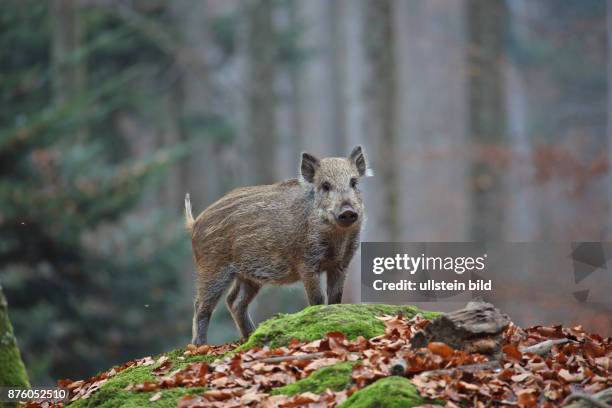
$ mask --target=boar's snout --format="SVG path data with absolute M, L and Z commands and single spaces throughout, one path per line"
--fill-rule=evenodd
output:
M 340 226 L 344 227 L 348 227 L 357 221 L 358 217 L 358 213 L 351 206 L 345 205 L 340 211 L 337 217 L 337 221 Z

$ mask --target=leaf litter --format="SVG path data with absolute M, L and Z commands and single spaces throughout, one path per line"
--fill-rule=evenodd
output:
M 178 408 L 215 407 L 220 408 L 255 407 L 285 408 L 296 407 L 336 407 L 354 393 L 381 378 L 400 373 L 411 380 L 422 397 L 444 402 L 449 408 L 462 405 L 478 406 L 559 407 L 566 397 L 574 392 L 593 394 L 612 386 L 612 339 L 585 332 L 581 327 L 539 326 L 523 329 L 511 323 L 503 332 L 501 352 L 496 357 L 454 349 L 444 343 L 432 342 L 425 348 L 411 349 L 410 339 L 431 322 L 418 315 L 410 320 L 400 316 L 383 316 L 385 334 L 369 339 L 361 337 L 349 341 L 341 332 L 329 332 L 325 338 L 309 342 L 291 341 L 285 348 L 256 347 L 224 357 L 212 363 L 201 361 L 190 363 L 187 367 L 172 371 L 172 361 L 166 357 L 135 360 L 85 381 L 61 380 L 58 385 L 69 390 L 71 401 L 86 398 L 102 386 L 109 378 L 130 367 L 157 364 L 153 372 L 157 380 L 131 385 L 125 390 L 136 392 L 155 392 L 149 401 L 160 399 L 163 390 L 179 387 L 206 387 L 207 391 L 198 395 L 185 395 L 178 402 Z M 348 389 L 338 391 L 327 390 L 320 394 L 306 392 L 291 396 L 269 394 L 272 389 L 293 383 L 308 376 L 318 369 L 345 361 L 355 361 Z M 233 349 L 236 344 L 219 346 L 188 346 L 185 355 L 211 354 L 222 355 Z M 521 350 L 553 339 L 551 350 L 542 355 Z M 30 403 L 28 407 L 37 407 L 45 405 Z M 59 407 L 62 403 L 46 406 Z

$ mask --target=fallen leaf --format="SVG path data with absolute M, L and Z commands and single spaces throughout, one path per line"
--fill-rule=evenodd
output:
M 154 402 L 160 400 L 162 397 L 162 392 L 156 392 L 149 400 L 150 402 Z

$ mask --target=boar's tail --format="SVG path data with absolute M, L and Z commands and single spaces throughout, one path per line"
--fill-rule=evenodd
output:
M 185 197 L 185 225 L 187 230 L 191 232 L 193 228 L 193 226 L 195 222 L 192 212 L 192 208 L 189 193 L 187 193 Z

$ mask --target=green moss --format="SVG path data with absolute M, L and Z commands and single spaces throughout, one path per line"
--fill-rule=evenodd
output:
M 339 391 L 348 387 L 352 380 L 351 376 L 354 363 L 348 362 L 341 363 L 319 369 L 307 377 L 296 382 L 273 390 L 270 394 L 274 395 L 283 394 L 289 396 L 306 392 L 311 392 L 317 394 L 323 393 L 326 389 L 330 389 L 334 391 Z
M 238 351 L 245 350 L 255 346 L 267 345 L 271 347 L 279 347 L 288 344 L 290 340 L 295 339 L 303 341 L 310 341 L 322 338 L 330 331 L 342 331 L 348 338 L 353 339 L 361 335 L 368 339 L 384 333 L 384 322 L 380 321 L 376 316 L 402 314 L 408 317 L 421 313 L 428 318 L 434 317 L 440 314 L 433 312 L 424 312 L 412 306 L 402 306 L 367 304 L 358 305 L 354 304 L 338 304 L 306 307 L 303 311 L 293 314 L 280 314 L 260 324 L 245 343 L 236 349 Z
M 184 356 L 185 349 L 179 348 L 155 357 L 156 360 L 163 355 L 169 357 L 173 364 L 172 369 L 173 370 L 180 368 L 183 368 L 190 364 L 194 362 L 205 361 L 210 363 L 217 359 L 223 358 L 224 355 L 204 355 Z M 157 367 L 157 365 L 150 367 L 153 369 Z
M 25 387 L 29 387 L 29 383 L 26 371 L 22 360 L 20 354 L 8 314 L 8 305 L 0 285 L 0 386 Z
M 156 381 L 156 377 L 152 374 L 152 370 L 156 368 L 157 364 L 148 366 L 140 366 L 127 369 L 119 373 L 107 381 L 101 388 L 86 399 L 79 400 L 66 406 L 72 408 L 99 407 L 107 408 L 116 407 L 132 408 L 145 406 L 160 407 L 176 407 L 178 400 L 184 395 L 201 393 L 206 389 L 201 387 L 189 388 L 178 388 L 162 390 L 162 399 L 149 403 L 149 399 L 157 392 L 137 392 L 125 390 L 128 385 L 139 384 L 149 381 Z M 189 357 L 182 360 L 184 349 L 177 349 L 165 354 L 174 362 L 171 370 L 182 368 L 195 361 L 212 361 L 220 357 L 203 355 Z M 157 360 L 162 355 L 154 357 Z
M 421 312 L 427 318 L 435 317 L 439 313 L 423 312 L 411 306 L 369 305 L 344 305 L 314 306 L 297 313 L 288 315 L 279 315 L 263 323 L 259 327 L 250 337 L 248 341 L 236 350 L 242 350 L 266 344 L 272 347 L 285 345 L 294 338 L 304 341 L 310 341 L 324 337 L 327 332 L 340 331 L 352 339 L 360 335 L 369 338 L 382 334 L 384 330 L 384 323 L 376 318 L 377 316 L 403 314 L 409 318 Z M 125 407 L 130 408 L 146 406 L 159 407 L 175 407 L 179 399 L 184 395 L 201 393 L 205 388 L 178 388 L 162 390 L 162 398 L 154 402 L 148 402 L 155 392 L 142 393 L 124 390 L 129 385 L 152 381 L 157 378 L 151 372 L 157 365 L 132 367 L 119 373 L 108 381 L 97 391 L 87 399 L 76 401 L 66 407 L 73 408 L 98 407 L 108 408 L 113 407 Z M 318 370 L 305 379 L 273 391 L 274 394 L 285 394 L 290 395 L 308 391 L 320 394 L 328 388 L 335 390 L 344 389 L 351 381 L 351 363 L 342 363 Z M 194 356 L 183 358 L 184 349 L 177 349 L 164 354 L 173 362 L 172 370 L 182 368 L 195 361 L 213 361 L 223 356 Z
M 157 392 L 144 392 L 140 393 L 134 392 L 124 392 L 110 388 L 105 391 L 101 389 L 89 398 L 84 400 L 80 400 L 67 406 L 71 408 L 78 407 L 127 408 L 153 407 L 164 408 L 176 407 L 180 398 L 185 395 L 200 394 L 204 392 L 206 388 L 200 387 L 192 388 L 177 388 L 161 390 L 162 396 L 159 400 L 152 402 L 148 401 Z M 113 389 L 116 393 L 112 393 Z
M 13 345 L 0 345 L 0 386 L 25 387 L 29 387 L 29 382 L 20 355 L 19 351 L 13 340 Z
M 419 396 L 415 386 L 407 379 L 403 377 L 392 376 L 383 378 L 351 395 L 339 408 L 409 408 L 432 402 Z

